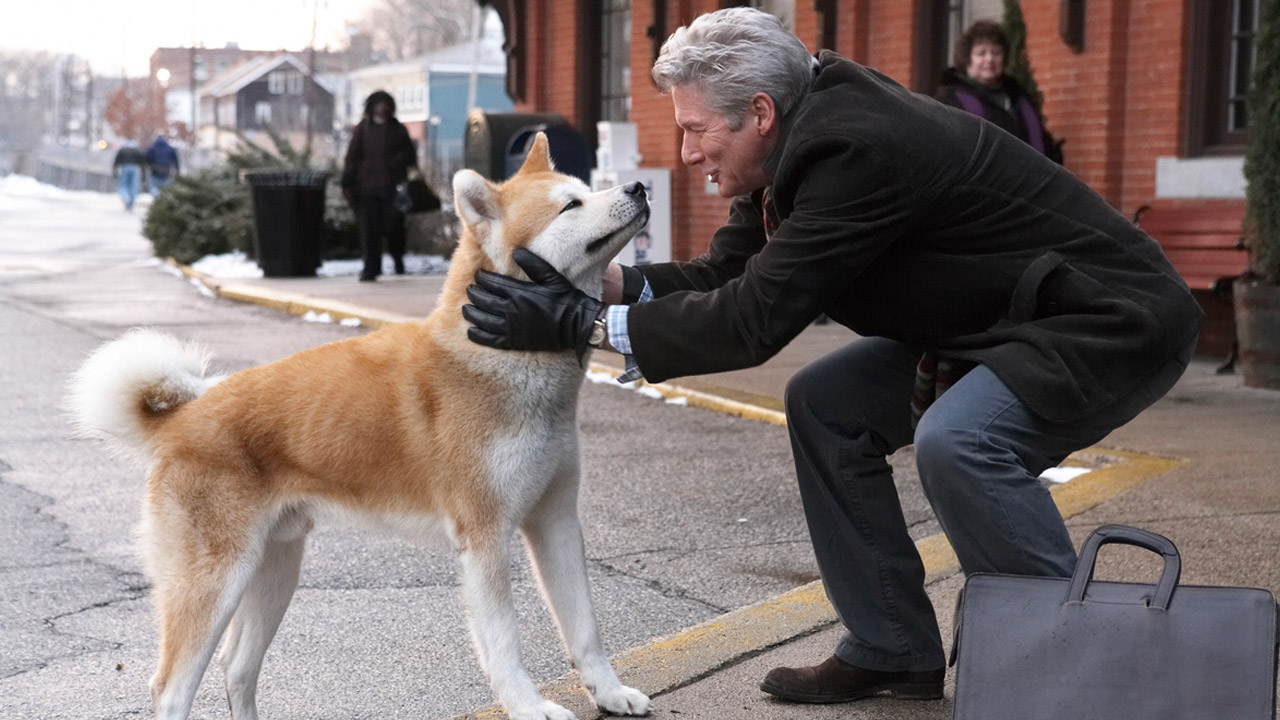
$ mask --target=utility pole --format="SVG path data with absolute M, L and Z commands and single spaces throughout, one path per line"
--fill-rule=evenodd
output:
M 85 133 L 86 149 L 91 150 L 93 147 L 94 123 L 95 118 L 93 105 L 94 85 L 94 80 L 91 64 L 86 60 L 85 67 L 86 82 L 85 89 Z
M 304 157 L 310 162 L 312 150 L 316 110 L 315 105 L 316 95 L 315 91 L 316 57 L 316 51 L 315 47 L 319 8 L 321 0 L 313 0 L 313 14 L 308 57 L 308 74 L 305 92 L 305 136 Z
M 198 145 L 198 103 L 196 73 L 196 45 L 193 37 L 191 47 L 189 53 L 189 87 L 191 106 L 191 114 L 192 148 L 194 151 Z

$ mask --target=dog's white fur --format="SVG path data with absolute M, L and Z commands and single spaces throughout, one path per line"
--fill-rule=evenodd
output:
M 141 535 L 160 628 L 159 663 L 150 685 L 156 715 L 164 720 L 187 718 L 199 682 L 219 642 L 232 718 L 256 720 L 255 694 L 260 665 L 296 588 L 305 538 L 315 519 L 355 520 L 420 542 L 443 536 L 457 550 L 473 639 L 496 696 L 514 719 L 572 719 L 572 713 L 540 696 L 522 664 L 508 572 L 511 536 L 521 532 L 571 659 L 597 704 L 614 714 L 646 714 L 649 698 L 619 682 L 602 649 L 588 587 L 582 535 L 576 509 L 580 470 L 575 410 L 583 375 L 576 352 L 517 352 L 488 349 L 470 342 L 460 309 L 476 269 L 524 277 L 512 260 L 513 249 L 527 246 L 560 270 L 574 285 L 599 298 L 605 265 L 649 217 L 643 193 L 631 185 L 596 193 L 552 168 L 545 137 L 540 135 L 518 175 L 497 185 L 466 169 L 455 176 L 454 192 L 464 231 L 437 308 L 426 320 L 315 348 L 223 378 L 208 377 L 206 354 L 154 331 L 134 330 L 94 352 L 74 378 L 69 400 L 81 431 L 139 446 L 150 458 Z

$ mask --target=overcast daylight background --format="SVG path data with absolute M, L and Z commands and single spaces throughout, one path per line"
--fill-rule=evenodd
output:
M 56 53 L 73 53 L 89 60 L 95 74 L 140 77 L 149 74 L 148 60 L 155 48 L 189 46 L 194 42 L 209 47 L 222 47 L 229 41 L 249 50 L 302 49 L 309 45 L 315 2 L 319 2 L 316 36 L 317 48 L 343 49 L 347 44 L 347 22 L 358 17 L 370 0 L 5 0 L 0 25 L 0 50 L 41 50 Z

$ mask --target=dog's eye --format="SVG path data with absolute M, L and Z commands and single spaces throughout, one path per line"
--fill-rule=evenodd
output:
M 562 207 L 561 214 L 568 211 L 582 206 L 583 204 L 580 200 L 576 199 L 572 199 L 563 209 Z

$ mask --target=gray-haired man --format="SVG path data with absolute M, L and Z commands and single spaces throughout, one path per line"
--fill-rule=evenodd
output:
M 843 702 L 885 692 L 913 700 L 942 697 L 944 652 L 934 612 L 924 589 L 924 569 L 905 525 L 886 455 L 914 442 L 921 484 L 965 571 L 1067 576 L 1074 566 L 1075 552 L 1061 517 L 1037 476 L 1072 452 L 1096 442 L 1167 392 L 1190 360 L 1202 312 L 1157 245 L 1075 177 L 1012 136 L 979 118 L 916 95 L 879 73 L 826 51 L 814 58 L 776 19 L 753 9 L 729 9 L 703 16 L 671 36 L 652 72 L 660 88 L 672 95 L 685 163 L 699 168 L 732 202 L 729 219 L 695 261 L 613 269 L 604 298 L 609 345 L 626 354 L 631 372 L 653 381 L 757 365 L 772 356 L 822 313 L 861 336 L 798 372 L 788 384 L 785 404 L 806 519 L 828 595 L 847 631 L 832 657 L 813 667 L 774 669 L 761 689 L 794 702 Z M 480 273 L 466 309 L 475 342 L 526 350 L 586 344 L 602 304 L 574 290 L 546 294 L 558 273 L 535 256 L 516 254 L 532 283 Z

